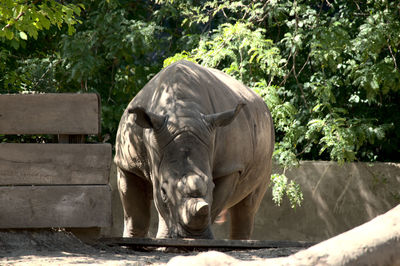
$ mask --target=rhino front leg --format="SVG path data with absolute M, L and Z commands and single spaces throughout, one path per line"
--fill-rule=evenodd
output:
M 158 215 L 158 228 L 156 238 L 167 238 L 169 237 L 169 233 L 168 228 L 163 217 L 159 214 Z
M 255 215 L 260 205 L 264 195 L 267 189 L 267 184 L 263 182 L 258 188 L 241 201 L 229 209 L 230 213 L 231 220 L 230 235 L 230 239 L 250 239 L 253 231 L 254 221 Z
M 118 187 L 124 212 L 124 228 L 123 237 L 145 237 L 148 232 L 150 224 L 150 210 L 152 195 L 151 186 L 148 182 L 132 173 L 123 170 L 118 167 Z
M 211 212 L 211 222 L 215 222 L 216 218 L 222 213 L 225 212 L 224 210 L 227 204 L 229 205 L 229 199 L 230 199 L 239 179 L 240 173 L 232 173 L 234 174 L 227 175 L 213 180 L 215 186 L 213 193 L 213 204 Z

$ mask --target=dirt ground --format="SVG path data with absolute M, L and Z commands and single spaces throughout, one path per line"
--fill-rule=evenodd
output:
M 114 247 L 107 246 L 100 243 L 88 245 L 82 242 L 71 233 L 60 230 L 37 230 L 33 231 L 19 230 L 4 230 L 0 232 L 0 265 L 43 265 L 47 264 L 56 265 L 61 265 L 72 264 L 76 265 L 87 264 L 128 265 L 162 265 L 167 263 L 173 258 L 177 256 L 185 256 L 198 254 L 201 252 L 186 252 L 174 253 L 158 251 L 138 251 L 123 247 L 116 246 Z M 279 249 L 264 249 L 224 251 L 224 253 L 242 261 L 256 261 L 265 258 L 273 258 L 287 256 L 297 252 L 301 248 L 281 248 Z

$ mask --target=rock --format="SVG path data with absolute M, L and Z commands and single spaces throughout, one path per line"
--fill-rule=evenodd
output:
M 189 256 L 185 257 L 181 256 L 173 258 L 167 265 L 244 265 L 248 266 L 263 265 L 363 265 L 400 265 L 400 204 L 398 206 L 368 222 L 355 228 L 288 257 L 282 258 L 266 259 L 254 261 L 240 261 L 228 255 L 218 252 L 210 252 L 202 253 L 196 256 Z
M 265 261 L 277 265 L 400 265 L 400 205 L 387 212 L 364 224 L 346 232 L 293 255 L 286 258 L 267 260 Z
M 199 254 L 195 256 L 178 256 L 173 258 L 169 261 L 167 265 L 170 266 L 193 265 L 210 265 L 214 266 L 231 265 L 235 265 L 239 263 L 241 261 L 236 260 L 236 259 L 221 252 L 214 251 L 210 251 L 208 252 L 204 252 Z

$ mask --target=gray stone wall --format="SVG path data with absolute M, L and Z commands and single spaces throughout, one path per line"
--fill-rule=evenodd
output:
M 293 210 L 285 199 L 281 206 L 277 206 L 273 203 L 270 188 L 267 192 L 256 218 L 254 230 L 253 239 L 268 240 L 290 240 L 321 241 L 339 234 L 366 222 L 400 204 L 400 163 L 352 163 L 341 166 L 334 162 L 316 161 L 303 161 L 299 167 L 286 171 L 286 175 L 300 184 L 304 195 L 303 205 Z M 123 216 L 116 183 L 116 171 L 114 166 L 111 171 L 110 182 L 113 192 L 113 227 L 103 229 L 102 234 L 106 236 L 122 236 Z M 214 225 L 213 228 L 216 239 L 229 238 L 229 222 L 222 225 Z M 151 228 L 149 236 L 154 236 L 157 229 L 157 216 L 153 207 Z M 272 172 L 279 173 L 283 171 L 275 166 Z

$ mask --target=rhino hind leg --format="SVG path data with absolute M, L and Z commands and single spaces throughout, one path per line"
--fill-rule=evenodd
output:
M 230 230 L 230 239 L 250 239 L 253 229 L 254 223 L 254 219 L 257 211 L 260 205 L 264 195 L 267 189 L 267 185 L 263 182 L 260 186 L 241 201 L 229 209 L 231 219 Z
M 148 232 L 150 224 L 150 209 L 152 196 L 151 185 L 146 181 L 136 175 L 118 168 L 118 187 L 124 213 L 124 228 L 123 237 L 145 237 Z

